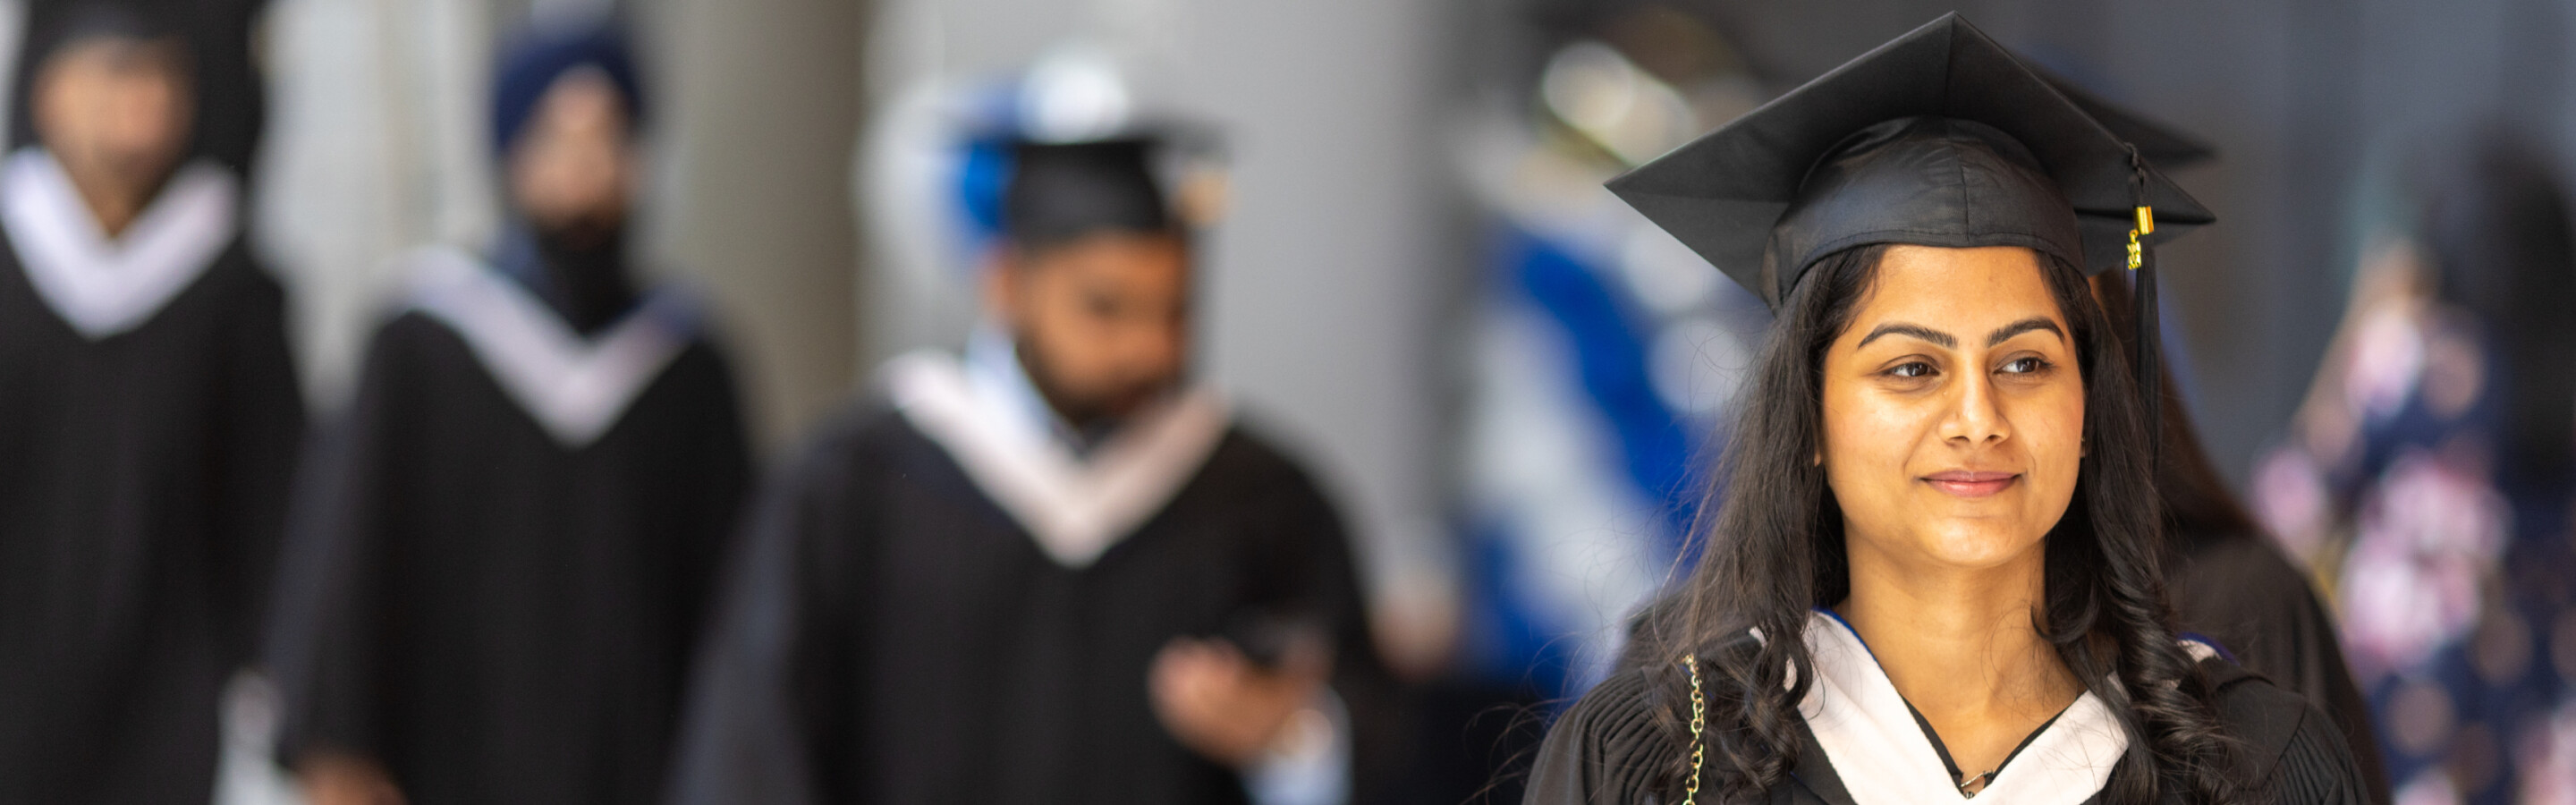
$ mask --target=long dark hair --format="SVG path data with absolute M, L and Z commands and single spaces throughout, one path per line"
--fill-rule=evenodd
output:
M 1849 594 L 1849 572 L 1842 521 L 1822 469 L 1811 462 L 1822 433 L 1821 380 L 1824 356 L 1870 288 L 1887 247 L 1866 245 L 1824 258 L 1786 298 L 1761 357 L 1693 536 L 1702 552 L 1687 582 L 1649 609 L 1637 625 L 1623 665 L 1644 672 L 1658 724 L 1678 747 L 1690 740 L 1673 704 L 1686 701 L 1686 680 L 1678 657 L 1697 656 L 1707 693 L 1705 786 L 1722 802 L 1753 802 L 1787 778 L 1800 749 L 1797 707 L 1814 675 L 1789 673 L 1811 664 L 1804 630 L 1812 609 L 1837 603 Z M 2197 801 L 2225 804 L 2241 800 L 2231 741 L 2223 734 L 2193 662 L 2176 641 L 2159 573 L 2160 529 L 2142 412 L 2125 361 L 2082 277 L 2064 262 L 2041 256 L 2041 269 L 2075 342 L 2086 395 L 2086 444 L 2073 501 L 2045 541 L 2046 611 L 2037 627 L 2077 679 L 2118 715 L 2131 740 L 2102 796 L 2108 804 L 2143 805 L 2167 790 L 2189 791 Z M 1688 771 L 1686 751 L 1667 767 L 1674 791 Z M 1755 628 L 1768 640 L 1748 639 Z

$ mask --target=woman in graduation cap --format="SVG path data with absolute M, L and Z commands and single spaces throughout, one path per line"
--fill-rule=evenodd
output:
M 2219 660 L 2212 646 L 2177 639 L 2158 569 L 2160 512 L 2151 477 L 2152 418 L 2084 277 L 2112 266 L 2141 267 L 2155 229 L 2208 222 L 2209 214 L 1980 31 L 1951 15 L 1893 41 L 1726 127 L 1612 182 L 1610 189 L 1768 301 L 1778 316 L 1717 479 L 1726 496 L 1703 519 L 1701 558 L 1685 582 L 1643 616 L 1619 669 L 1560 719 L 1538 753 L 1529 803 L 1773 802 L 1866 804 L 1974 799 L 2010 803 L 2361 802 L 2361 785 L 2343 737 L 2309 702 Z

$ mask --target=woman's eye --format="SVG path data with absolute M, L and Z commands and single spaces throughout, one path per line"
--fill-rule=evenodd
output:
M 1887 374 L 1894 377 L 1905 378 L 1918 378 L 1928 376 L 1934 372 L 1933 367 L 1923 362 L 1910 362 L 1889 369 Z
M 2044 359 L 2034 356 L 2018 358 L 2008 362 L 2001 368 L 2005 373 L 2022 374 L 2037 372 L 2047 368 L 2048 362 Z

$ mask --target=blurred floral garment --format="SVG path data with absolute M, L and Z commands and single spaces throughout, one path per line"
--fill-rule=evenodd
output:
M 2264 520 L 2323 576 L 2334 596 L 2352 666 L 2374 712 L 2399 802 L 2576 802 L 2576 705 L 2569 702 L 2567 681 L 2576 677 L 2576 540 L 2570 537 L 2569 490 L 2562 478 L 2514 471 L 2498 459 L 2506 384 L 2513 381 L 2487 345 L 2497 334 L 2464 310 L 2408 299 L 2378 304 L 2356 316 L 2330 381 L 2305 413 L 2299 437 L 2270 454 L 2259 468 L 2255 496 Z

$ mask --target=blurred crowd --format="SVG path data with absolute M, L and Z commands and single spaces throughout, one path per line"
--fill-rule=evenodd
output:
M 345 259 L 355 229 L 308 167 L 260 169 L 265 124 L 297 115 L 296 148 L 327 150 L 308 96 L 268 102 L 272 85 L 330 97 L 325 79 L 263 74 L 262 0 L 24 0 L 0 172 L 0 803 L 951 802 L 974 796 L 1113 802 L 1506 802 L 1549 714 L 1602 676 L 1637 610 L 1685 567 L 1740 376 L 1770 319 L 1762 304 L 1600 188 L 1605 180 L 1757 107 L 1793 81 L 1691 3 L 1525 4 L 1500 67 L 1452 110 L 1438 150 L 1465 220 L 1444 364 L 1437 548 L 1446 572 L 1393 576 L 1348 481 L 1203 369 L 1209 240 L 1264 208 L 1235 202 L 1232 160 L 1265 145 L 1154 91 L 1157 63 L 1095 40 L 1066 40 L 1003 74 L 932 75 L 885 94 L 862 144 L 854 198 L 902 312 L 948 340 L 874 367 L 820 419 L 755 433 L 765 387 L 745 381 L 721 305 L 650 264 L 653 131 L 666 114 L 652 48 L 614 3 L 507 16 L 489 61 L 405 108 L 468 109 L 483 128 L 443 158 L 421 177 L 336 177 L 386 193 L 490 193 L 493 222 L 457 224 L 451 204 L 396 204 L 399 258 L 281 271 L 271 254 Z M 2501 121 L 2399 160 L 2344 287 L 2308 291 L 2344 312 L 2291 420 L 2267 425 L 2198 401 L 2188 319 L 2167 309 L 2167 498 L 2180 617 L 2340 717 L 2395 803 L 2576 802 L 2576 287 L 2576 229 L 2557 151 L 2532 127 Z M 2213 157 L 2193 136 L 2111 109 L 2103 122 L 2169 168 Z M 367 335 L 343 347 L 305 337 L 295 308 L 323 298 Z M 312 223 L 299 247 L 252 237 L 257 209 Z M 2253 427 L 2278 431 L 2259 451 L 2196 441 Z M 2221 465 L 2259 452 L 2238 486 Z M 399 124 L 340 136 L 394 142 Z

